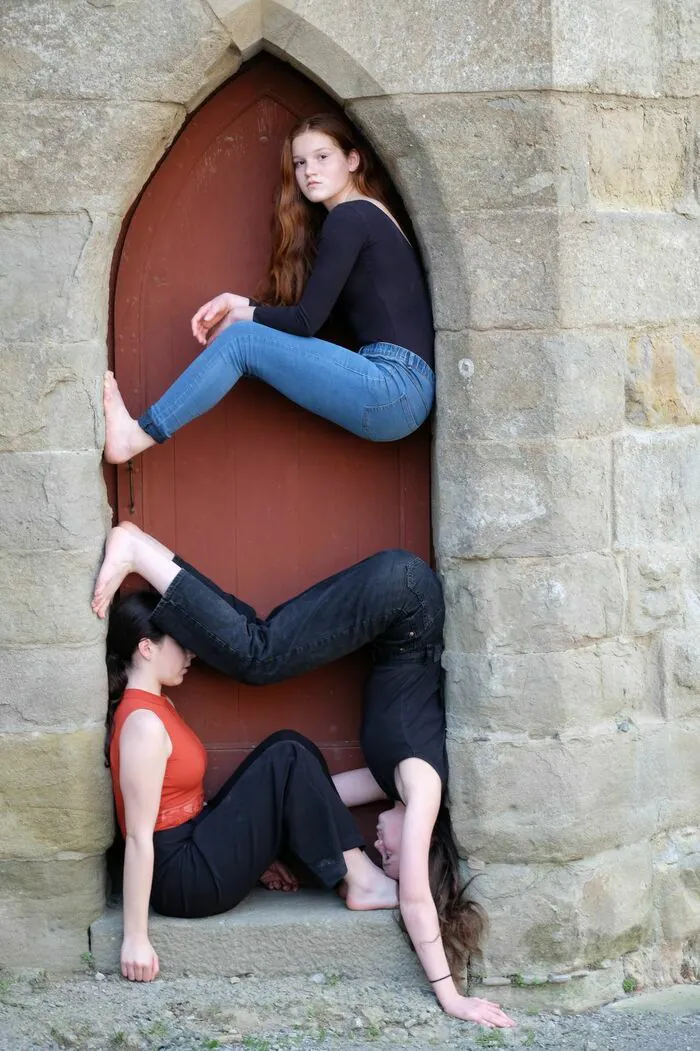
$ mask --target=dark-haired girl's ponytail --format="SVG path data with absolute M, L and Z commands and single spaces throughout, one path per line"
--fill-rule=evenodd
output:
M 112 737 L 114 717 L 127 685 L 128 676 L 126 663 L 120 655 L 114 652 L 108 652 L 106 659 L 108 679 L 108 690 L 109 702 L 105 722 L 106 730 L 104 751 L 105 755 L 105 766 L 110 767 L 110 746 Z
M 126 663 L 122 657 L 115 652 L 108 652 L 106 658 L 108 678 L 108 694 L 110 702 L 119 701 L 123 695 L 127 684 L 127 668 Z

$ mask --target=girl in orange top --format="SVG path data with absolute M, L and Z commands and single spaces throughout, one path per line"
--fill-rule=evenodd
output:
M 266 884 L 288 883 L 283 869 L 275 861 L 284 846 L 326 888 L 340 887 L 349 909 L 393 908 L 397 903 L 396 882 L 384 874 L 362 852 L 363 841 L 350 814 L 335 789 L 323 757 L 313 743 L 290 730 L 274 734 L 259 745 L 207 804 L 204 800 L 205 749 L 162 691 L 183 681 L 193 655 L 155 627 L 150 618 L 161 597 L 148 591 L 129 595 L 112 610 L 107 640 L 110 699 L 108 743 L 118 820 L 126 842 L 124 868 L 124 934 L 121 955 L 122 974 L 131 980 L 150 981 L 159 973 L 159 962 L 148 936 L 149 902 L 161 914 L 190 918 L 211 915 L 232 909 L 274 865 Z

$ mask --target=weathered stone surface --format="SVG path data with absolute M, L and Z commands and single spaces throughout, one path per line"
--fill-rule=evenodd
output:
M 540 0 L 504 0 L 496 20 L 488 0 L 473 3 L 446 5 L 438 0 L 418 0 L 410 5 L 373 3 L 369 0 L 360 0 L 355 4 L 328 5 L 324 0 L 282 0 L 264 3 L 263 28 L 265 39 L 331 88 L 338 95 L 345 98 L 381 94 L 503 90 L 549 86 L 551 50 L 549 7 Z M 338 61 L 344 52 L 353 59 L 353 66 Z
M 696 826 L 660 836 L 654 842 L 654 862 L 653 877 L 654 901 L 665 938 L 672 942 L 679 942 L 700 936 L 700 831 Z
M 0 647 L 31 646 L 37 645 L 102 643 L 105 623 L 99 620 L 89 607 L 95 578 L 102 554 L 101 540 L 85 551 L 62 551 L 0 552 L 0 593 L 3 597 L 0 613 Z
M 448 650 L 443 657 L 449 699 L 447 728 L 460 734 L 505 733 L 547 736 L 579 728 L 616 724 L 638 717 L 659 714 L 660 690 L 657 647 L 648 639 L 612 640 L 559 652 L 523 654 L 460 654 Z
M 120 224 L 116 217 L 91 218 L 85 213 L 62 215 L 0 215 L 0 315 L 3 319 L 3 339 L 15 342 L 40 339 L 58 342 L 73 342 L 105 338 L 108 308 L 109 275 Z
M 0 549 L 6 552 L 48 548 L 67 550 L 81 549 L 92 543 L 101 543 L 110 522 L 111 514 L 105 498 L 105 490 L 101 468 L 101 453 L 95 452 L 32 453 L 0 454 L 0 491 L 12 495 L 0 505 Z
M 656 427 L 666 425 L 700 424 L 700 327 L 690 324 L 684 326 L 650 330 L 629 334 L 626 357 L 626 411 L 629 421 L 638 426 Z
M 186 102 L 201 89 L 228 51 L 231 74 L 237 67 L 238 57 L 230 48 L 230 35 L 199 0 L 140 0 L 136 3 L 106 5 L 86 4 L 78 0 L 64 0 L 59 6 L 51 0 L 36 0 L 32 3 L 4 4 L 0 10 L 0 37 L 5 45 L 0 71 L 0 98 L 11 101 L 18 98 L 67 99 L 124 99 Z
M 601 853 L 583 860 L 561 865 L 541 864 L 521 865 L 489 864 L 471 885 L 489 914 L 490 926 L 485 964 L 487 973 L 521 974 L 535 966 L 538 973 L 546 975 L 548 969 L 569 971 L 599 963 L 636 949 L 650 935 L 652 924 L 652 863 L 650 846 L 645 842 Z
M 663 697 L 666 714 L 671 720 L 691 716 L 700 716 L 700 636 L 696 626 L 690 630 L 666 631 L 663 636 L 663 666 L 664 674 Z
M 645 432 L 623 435 L 614 440 L 614 466 L 616 485 L 616 507 L 614 523 L 615 543 L 622 548 L 644 548 L 647 544 L 663 543 L 681 545 L 686 544 L 697 535 L 697 525 L 700 518 L 700 435 L 695 428 L 683 431 Z
M 588 153 L 590 188 L 593 199 L 606 207 L 668 209 L 685 194 L 685 179 L 689 156 L 691 119 L 688 109 L 681 106 L 650 103 L 624 103 L 604 101 L 593 105 L 588 128 Z
M 655 545 L 640 551 L 629 552 L 624 559 L 627 583 L 627 609 L 626 632 L 633 634 L 647 634 L 669 626 L 676 626 L 683 623 L 686 610 L 688 589 L 692 586 L 693 564 L 684 549 L 667 545 Z
M 68 852 L 98 853 L 105 850 L 112 838 L 112 799 L 110 777 L 104 765 L 104 727 L 100 725 L 93 728 L 61 733 L 0 734 L 0 859 L 41 859 Z
M 80 956 L 88 951 L 88 927 L 100 912 L 104 903 L 104 863 L 101 856 L 76 857 L 42 861 L 2 861 L 0 866 L 0 959 L 14 967 L 50 967 L 51 971 L 77 971 L 84 964 Z
M 675 96 L 697 96 L 700 92 L 700 14 L 695 0 L 662 0 L 659 4 L 659 21 L 660 55 L 662 71 L 661 83 L 664 94 Z
M 604 0 L 592 0 L 583 6 L 575 0 L 555 0 L 552 9 L 552 87 L 575 88 L 626 95 L 650 96 L 656 93 L 659 69 L 659 56 L 655 0 L 637 0 L 632 4 L 612 4 Z
M 0 453 L 42 451 L 46 449 L 61 450 L 101 449 L 103 443 L 102 390 L 106 356 L 105 346 L 97 342 L 64 345 L 47 343 L 25 343 L 3 344 L 0 340 L 0 356 L 2 363 L 0 374 Z
M 504 1009 L 523 1013 L 540 1011 L 579 1012 L 608 1003 L 621 995 L 624 973 L 622 961 L 616 961 L 605 968 L 590 971 L 587 975 L 565 984 L 526 985 L 521 987 L 512 983 L 507 989 L 499 990 L 497 1000 Z
M 496 97 L 459 95 L 406 95 L 354 100 L 349 109 L 351 117 L 358 122 L 373 143 L 402 190 L 412 187 L 424 210 L 445 208 L 470 211 L 556 204 L 560 176 L 558 133 L 561 105 L 549 96 L 500 94 Z M 433 175 L 436 187 L 430 186 L 426 176 Z M 421 191 L 431 188 L 430 196 Z
M 439 332 L 436 343 L 438 413 L 435 425 L 438 440 L 475 438 L 499 440 L 551 436 L 566 438 L 587 437 L 613 433 L 624 425 L 624 335 L 606 332 L 555 332 Z
M 0 210 L 8 212 L 67 212 L 85 209 L 92 213 L 107 212 L 123 216 L 136 197 L 185 117 L 185 108 L 169 104 L 139 103 L 121 105 L 82 101 L 50 102 L 44 100 L 19 103 L 6 103 L 0 107 L 0 121 L 3 126 L 4 148 L 0 156 Z
M 449 650 L 493 653 L 497 650 L 525 653 L 535 651 L 565 650 L 618 634 L 621 626 L 623 601 L 620 574 L 613 556 L 593 554 L 564 558 L 462 562 L 449 559 L 441 564 L 447 609 L 446 645 Z
M 352 912 L 335 895 L 316 890 L 302 890 L 296 894 L 273 894 L 257 889 L 232 910 L 216 917 L 186 920 L 150 915 L 149 932 L 164 970 L 169 974 L 237 974 L 252 972 L 266 976 L 309 973 L 310 967 L 326 974 L 339 973 L 359 977 L 394 978 L 413 985 L 426 982 L 417 957 L 407 949 L 404 938 L 390 911 Z M 122 911 L 110 908 L 90 927 L 94 963 L 103 972 L 118 971 L 122 931 Z
M 439 557 L 490 557 L 560 555 L 604 549 L 610 542 L 610 444 L 605 438 L 582 441 L 543 442 L 531 440 L 506 443 L 491 441 L 438 443 L 435 452 L 440 465 L 436 481 L 436 496 L 441 512 L 437 522 L 436 549 Z
M 206 0 L 206 2 L 216 16 L 230 33 L 232 40 L 245 59 L 258 48 L 263 37 L 262 18 L 263 5 L 260 0 Z
M 452 732 L 449 738 L 452 810 L 456 834 L 465 851 L 490 862 L 570 861 L 644 839 L 656 833 L 659 807 L 667 791 L 667 739 L 658 733 L 653 748 L 639 732 L 618 732 L 532 740 L 522 737 L 470 737 Z
M 559 251 L 558 255 L 560 322 L 567 327 L 584 327 L 591 324 L 619 326 L 687 320 L 695 323 L 700 312 L 700 284 L 694 279 L 700 267 L 700 224 L 678 215 L 645 213 L 635 214 L 611 212 L 592 216 L 561 215 L 559 226 Z
M 0 732 L 10 732 L 83 726 L 86 721 L 97 724 L 104 719 L 107 707 L 107 689 L 104 646 L 97 644 L 85 647 L 34 646 L 26 648 L 0 649 Z
M 558 294 L 557 279 L 559 246 L 557 212 L 546 210 L 531 212 L 523 210 L 505 213 L 485 212 L 478 215 L 464 213 L 455 220 L 463 252 L 467 302 L 471 328 L 545 328 L 553 326 L 557 316 Z M 450 322 L 451 315 L 436 293 L 434 304 L 437 327 L 455 328 Z M 433 274 L 435 288 L 439 288 L 440 270 L 435 267 Z
M 700 811 L 700 750 L 698 746 L 698 734 L 700 730 L 700 720 L 696 717 L 658 725 L 653 732 L 647 732 L 643 742 L 644 761 L 641 773 L 646 783 L 641 786 L 645 798 L 653 799 L 657 809 L 657 831 L 696 825 Z

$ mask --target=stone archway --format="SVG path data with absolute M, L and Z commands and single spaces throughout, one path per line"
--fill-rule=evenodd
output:
M 103 634 L 89 612 L 89 593 L 108 518 L 100 472 L 100 385 L 106 345 L 109 270 L 123 217 L 188 112 L 263 45 L 298 66 L 343 102 L 374 143 L 408 204 L 429 267 L 436 314 L 439 392 L 434 463 L 434 526 L 449 608 L 447 667 L 454 810 L 463 844 L 474 844 L 488 865 L 483 883 L 493 917 L 488 970 L 565 976 L 540 995 L 579 1006 L 617 994 L 624 971 L 664 981 L 697 968 L 697 729 L 697 384 L 697 203 L 692 186 L 693 98 L 700 90 L 684 0 L 655 17 L 653 3 L 583 15 L 578 4 L 520 0 L 503 3 L 495 20 L 490 3 L 436 5 L 430 0 L 340 5 L 324 0 L 101 0 L 4 6 L 0 13 L 0 91 L 5 117 L 0 255 L 7 270 L 0 295 L 4 347 L 0 391 L 0 481 L 12 498 L 0 505 L 0 673 L 12 696 L 0 699 L 0 904 L 12 921 L 2 925 L 0 955 L 10 963 L 73 968 L 101 899 L 101 856 L 109 831 L 110 802 L 101 757 L 104 696 Z M 525 987 L 504 985 L 503 999 L 532 995 Z

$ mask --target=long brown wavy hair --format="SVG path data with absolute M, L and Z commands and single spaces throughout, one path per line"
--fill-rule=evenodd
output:
M 463 883 L 460 874 L 460 859 L 448 807 L 442 802 L 433 830 L 429 853 L 429 879 L 431 894 L 437 910 L 440 932 L 451 973 L 458 988 L 461 983 L 473 955 L 478 952 L 487 927 L 487 917 L 483 907 L 466 896 L 469 882 Z M 407 934 L 404 922 L 399 918 L 400 927 Z
M 297 184 L 293 162 L 293 141 L 301 134 L 310 131 L 324 133 L 347 155 L 354 150 L 359 154 L 359 165 L 352 177 L 357 192 L 377 200 L 389 208 L 387 189 L 381 176 L 376 170 L 370 151 L 355 129 L 335 114 L 318 114 L 298 120 L 283 143 L 281 162 L 281 182 L 276 197 L 272 233 L 272 249 L 268 275 L 257 292 L 258 298 L 270 305 L 295 305 L 299 300 L 315 259 L 318 237 L 324 219 L 328 213 L 323 204 L 312 203 L 305 198 Z

